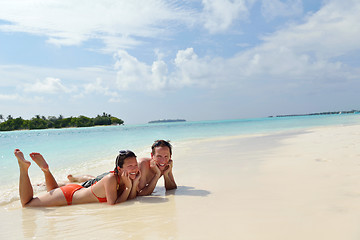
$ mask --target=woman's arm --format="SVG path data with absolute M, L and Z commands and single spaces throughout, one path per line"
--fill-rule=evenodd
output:
M 139 171 L 135 179 L 134 180 L 133 179 L 132 186 L 128 199 L 134 199 L 137 195 L 138 188 L 141 176 L 141 172 Z
M 104 181 L 105 192 L 107 201 L 107 203 L 111 205 L 115 204 L 118 197 L 117 196 L 117 182 L 116 175 L 111 174 L 111 175 L 106 176 L 102 181 Z
M 124 184 L 125 185 L 125 189 L 124 190 L 116 200 L 115 204 L 125 202 L 128 198 L 129 197 L 132 186 L 132 182 L 130 178 L 129 177 L 128 173 L 124 171 L 121 175 L 121 180 Z

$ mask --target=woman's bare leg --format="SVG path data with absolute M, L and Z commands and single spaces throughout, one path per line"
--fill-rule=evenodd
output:
M 42 155 L 40 153 L 36 153 L 34 152 L 30 154 L 30 156 L 35 163 L 40 167 L 43 172 L 45 177 L 45 181 L 46 187 L 48 192 L 54 189 L 59 187 L 57 182 L 53 176 L 49 169 L 49 167 Z
M 19 185 L 19 189 L 20 199 L 22 206 L 24 206 L 33 199 L 33 190 L 28 173 L 28 170 L 31 164 L 32 163 L 26 160 L 25 159 L 23 154 L 19 149 L 15 149 L 14 153 L 18 161 L 20 172 Z

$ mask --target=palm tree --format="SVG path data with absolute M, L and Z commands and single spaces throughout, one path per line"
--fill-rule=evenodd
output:
M 0 122 L 4 121 L 2 120 L 4 119 L 2 114 L 0 114 Z

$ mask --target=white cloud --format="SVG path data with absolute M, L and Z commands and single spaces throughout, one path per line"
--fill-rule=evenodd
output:
M 199 59 L 198 58 L 198 57 L 194 52 L 193 48 L 188 48 L 185 50 L 179 50 L 176 56 L 175 63 L 178 66 L 190 61 Z
M 116 72 L 114 69 L 106 67 L 86 67 L 74 69 L 66 69 L 46 68 L 30 66 L 14 65 L 0 65 L 0 86 L 8 92 L 14 92 L 14 94 L 3 94 L 0 96 L 0 100 L 9 101 L 41 102 L 44 98 L 45 93 L 47 100 L 51 99 L 49 95 L 54 95 L 59 98 L 65 95 L 67 100 L 76 99 L 80 99 L 92 94 L 96 94 L 107 97 L 109 102 L 122 102 L 126 101 L 116 92 Z M 30 79 L 35 79 L 39 78 L 44 80 L 39 80 L 33 81 Z M 45 77 L 50 74 L 57 77 Z M 68 84 L 63 84 L 63 79 Z
M 332 1 L 323 6 L 318 12 L 308 16 L 302 24 L 294 25 L 289 26 L 263 38 L 264 42 L 256 47 L 243 52 L 238 53 L 233 59 L 229 60 L 226 66 L 231 68 L 225 72 L 234 72 L 237 65 L 237 81 L 241 84 L 251 84 L 251 81 L 257 83 L 258 88 L 269 89 L 282 89 L 283 92 L 290 89 L 297 91 L 304 87 L 304 91 L 310 91 L 315 88 L 321 89 L 330 88 L 334 90 L 348 86 L 359 87 L 360 83 L 356 82 L 360 69 L 353 68 L 336 59 L 360 50 L 360 29 L 353 24 L 360 21 L 360 2 L 352 1 L 348 1 L 349 4 L 345 4 L 341 1 Z
M 120 90 L 159 90 L 165 88 L 168 80 L 166 76 L 168 71 L 167 66 L 164 61 L 160 60 L 154 61 L 151 66 L 138 60 L 138 59 L 130 55 L 126 51 L 122 50 L 116 54 L 117 60 L 115 66 L 116 71 L 117 69 L 117 85 Z
M 319 11 L 306 17 L 305 21 L 301 24 L 288 26 L 274 33 L 263 38 L 263 43 L 257 46 L 238 53 L 233 57 L 227 59 L 223 58 L 199 57 L 191 47 L 184 50 L 179 50 L 174 61 L 174 70 L 170 72 L 164 70 L 158 72 L 157 79 L 161 79 L 161 84 L 155 85 L 158 89 L 169 88 L 196 87 L 208 88 L 226 86 L 232 89 L 251 89 L 255 86 L 259 89 L 279 89 L 279 91 L 296 90 L 302 89 L 310 91 L 314 86 L 332 88 L 344 88 L 348 84 L 359 87 L 360 83 L 356 83 L 360 69 L 348 66 L 335 58 L 360 50 L 360 28 L 356 27 L 355 22 L 360 22 L 360 2 L 350 1 L 351 5 L 344 6 L 340 1 L 332 1 L 323 6 Z M 118 83 L 121 89 L 149 89 L 149 83 L 154 83 L 153 79 L 154 73 L 151 67 L 125 52 L 122 52 L 119 62 Z M 164 61 L 161 69 L 169 69 Z
M 221 63 L 216 60 L 208 58 L 200 59 L 194 51 L 193 48 L 188 48 L 184 50 L 179 50 L 176 56 L 175 61 L 176 70 L 171 79 L 171 84 L 176 87 L 194 86 L 211 87 L 219 76 L 220 75 L 216 73 L 221 69 Z M 218 62 L 218 66 L 214 66 L 214 62 Z
M 109 90 L 109 87 L 103 85 L 103 83 L 102 79 L 98 78 L 97 78 L 95 82 L 91 82 L 87 84 L 84 85 L 84 92 L 79 95 L 81 96 L 91 94 L 96 93 L 94 94 L 99 94 L 110 97 L 109 102 L 121 102 L 122 100 L 118 93 L 115 91 L 113 91 Z
M 105 81 L 110 81 L 115 78 L 115 71 L 111 67 L 107 67 L 99 66 L 95 67 L 67 68 L 55 68 L 43 67 L 20 65 L 0 65 L 0 86 L 3 87 L 19 86 L 25 83 L 29 85 L 34 85 L 34 79 L 45 79 L 49 76 L 56 76 L 52 78 L 62 79 L 60 82 L 65 81 L 70 85 L 69 89 L 74 90 L 74 86 L 80 85 L 84 83 L 91 82 L 96 80 L 96 78 L 101 77 Z M 41 83 L 41 80 L 36 81 Z
M 167 34 L 162 28 L 165 23 L 167 27 L 172 22 L 180 22 L 186 24 L 192 22 L 190 11 L 178 6 L 176 2 L 171 2 L 163 0 L 104 1 L 94 0 L 81 0 L 77 1 L 65 0 L 54 0 L 50 1 L 32 0 L 11 0 L 13 1 L 0 0 L 0 19 L 8 22 L 0 24 L 0 31 L 17 32 L 23 32 L 48 37 L 48 42 L 57 45 L 78 45 L 90 39 L 101 39 L 106 45 L 103 50 L 114 52 L 117 49 L 136 45 L 141 42 L 135 39 L 136 37 L 147 38 L 155 38 L 162 37 Z
M 278 47 L 289 49 L 296 54 L 300 56 L 304 54 L 317 59 L 325 60 L 344 55 L 360 48 L 359 42 L 360 38 L 360 28 L 353 24 L 360 21 L 360 2 L 356 1 L 349 1 L 350 4 L 344 4 L 343 1 L 333 1 L 330 2 L 317 12 L 309 16 L 303 24 L 290 26 L 271 35 L 264 38 L 265 42 L 261 47 L 264 49 L 277 49 Z
M 261 10 L 263 15 L 267 20 L 271 20 L 277 17 L 281 17 L 298 16 L 302 14 L 303 10 L 302 1 L 300 0 L 288 0 L 284 1 L 276 0 L 262 0 Z
M 23 91 L 57 93 L 61 92 L 68 93 L 77 89 L 77 95 L 95 93 L 110 97 L 110 101 L 119 101 L 118 91 L 140 91 L 159 90 L 189 87 L 211 88 L 218 87 L 245 88 L 257 84 L 258 89 L 272 86 L 295 87 L 317 82 L 322 83 L 326 82 L 337 85 L 355 79 L 359 70 L 348 66 L 335 58 L 346 56 L 346 55 L 359 50 L 360 28 L 353 24 L 360 21 L 360 3 L 356 1 L 350 1 L 345 5 L 340 1 L 332 1 L 326 3 L 319 11 L 307 16 L 301 24 L 287 26 L 262 38 L 263 42 L 255 47 L 239 52 L 230 58 L 204 56 L 200 57 L 193 48 L 179 50 L 171 62 L 163 60 L 164 56 L 157 48 L 155 52 L 157 59 L 149 64 L 136 58 L 123 50 L 118 51 L 115 57 L 115 69 L 93 68 L 71 70 L 61 69 L 51 69 L 41 71 L 37 68 L 33 69 L 29 68 L 16 72 L 24 72 L 21 76 L 12 75 L 14 79 L 23 79 L 28 78 L 25 90 Z M 32 83 L 28 81 L 39 72 L 41 76 L 46 76 L 52 71 L 57 78 L 51 78 L 39 77 L 45 80 Z M 0 66 L 0 75 L 7 76 L 2 85 L 7 84 L 13 80 L 7 72 L 5 67 Z M 74 80 L 67 87 L 59 79 Z
M 43 93 L 50 94 L 55 94 L 64 92 L 65 93 L 69 93 L 75 90 L 73 89 L 75 88 L 70 88 L 66 87 L 62 84 L 61 80 L 57 78 L 48 77 L 42 81 L 38 80 L 34 83 L 29 84 L 25 84 L 24 91 L 27 92 Z
M 173 62 L 174 64 L 174 69 L 171 73 L 168 66 L 163 60 L 159 59 L 155 61 L 150 65 L 140 61 L 135 57 L 130 55 L 125 51 L 119 51 L 117 55 L 118 60 L 117 61 L 115 67 L 118 70 L 117 75 L 117 85 L 120 90 L 141 91 L 145 91 L 171 89 L 177 89 L 185 87 L 196 87 L 211 88 L 216 87 L 221 80 L 223 76 L 227 75 L 223 70 L 227 61 L 221 58 L 199 58 L 192 47 L 184 50 L 179 50 Z
M 36 103 L 40 103 L 44 101 L 44 99 L 43 97 L 35 96 L 26 96 L 20 95 L 17 93 L 13 94 L 0 94 L 0 101 L 11 102 L 19 102 L 23 104 Z
M 17 94 L 0 94 L 0 100 L 8 100 L 6 101 L 11 100 L 15 100 L 19 99 L 19 95 Z
M 215 33 L 222 32 L 229 29 L 233 22 L 238 19 L 248 19 L 249 11 L 248 7 L 251 6 L 254 1 L 248 0 L 201 0 L 204 7 L 203 13 L 204 23 L 204 27 L 211 33 Z
M 113 54 L 116 49 L 123 48 L 123 49 L 130 48 L 134 46 L 138 46 L 142 44 L 142 42 L 138 40 L 131 36 L 116 36 L 118 37 L 110 36 L 106 36 L 106 35 L 101 37 L 105 45 L 105 46 L 100 49 L 99 50 L 106 53 L 110 53 Z
M 163 89 L 166 87 L 168 80 L 167 75 L 168 71 L 167 64 L 163 61 L 160 60 L 158 61 L 153 62 L 151 70 L 152 76 L 150 85 L 148 85 L 149 90 L 152 90 Z
M 95 68 L 69 69 L 42 69 L 34 67 L 12 67 L 12 75 L 8 73 L 8 68 L 0 66 L 0 75 L 7 77 L 0 79 L 0 84 L 7 87 L 12 83 L 26 82 L 24 92 L 51 93 L 71 93 L 75 96 L 85 96 L 93 93 L 106 96 L 109 102 L 121 102 L 125 101 L 119 94 L 123 91 L 159 91 L 164 90 L 196 87 L 201 88 L 225 88 L 231 91 L 240 90 L 247 92 L 274 89 L 281 91 L 302 89 L 308 90 L 316 86 L 338 89 L 351 85 L 354 90 L 360 83 L 356 83 L 360 70 L 349 66 L 337 59 L 353 52 L 360 50 L 360 29 L 355 23 L 360 22 L 360 3 L 356 1 L 337 1 L 327 1 L 319 11 L 305 17 L 301 24 L 288 25 L 277 31 L 262 37 L 263 42 L 252 48 L 249 47 L 229 58 L 204 56 L 198 53 L 197 49 L 190 47 L 179 50 L 172 60 L 166 62 L 160 50 L 156 50 L 156 59 L 151 63 L 147 63 L 123 50 L 117 51 L 115 58 L 115 69 L 109 69 L 101 67 Z M 227 30 L 235 20 L 248 14 L 247 6 L 253 2 L 247 1 L 231 1 L 203 1 L 205 11 L 208 18 L 206 24 L 210 32 L 217 32 Z M 102 38 L 106 43 L 109 51 L 121 45 L 133 45 L 140 44 L 132 36 L 156 36 L 161 30 L 153 26 L 154 22 L 149 23 L 136 35 L 135 30 L 122 31 L 128 27 L 118 25 L 115 21 L 113 28 L 109 25 L 103 24 L 105 34 Z M 60 40 L 59 44 L 63 44 L 65 39 L 78 43 L 93 36 L 98 37 L 96 33 L 100 27 L 93 28 L 84 23 L 86 28 L 77 35 L 76 28 L 70 30 L 48 31 L 54 32 L 55 40 Z M 283 16 L 287 13 L 297 14 L 294 7 L 299 1 L 288 1 L 269 17 Z M 14 95 L 0 95 L 0 99 L 14 99 Z M 28 79 L 45 79 L 33 83 Z M 269 9 L 280 2 L 274 0 L 272 6 L 268 5 Z M 62 31 L 65 33 L 74 32 L 74 35 L 61 35 Z M 224 15 L 227 9 L 231 9 L 228 16 Z M 154 3 L 163 4 L 162 1 L 151 1 Z M 133 27 L 139 23 L 128 23 Z M 118 32 L 128 32 L 120 36 Z M 46 76 L 57 76 L 53 78 L 46 78 Z M 99 7 L 98 3 L 90 2 L 95 5 Z M 209 16 L 217 16 L 211 20 Z M 124 18 L 125 22 L 132 18 Z M 123 6 L 131 7 L 122 2 Z M 154 29 L 154 35 L 150 33 Z
M 308 16 L 302 24 L 288 26 L 263 38 L 263 43 L 257 46 L 238 53 L 230 59 L 218 58 L 198 57 L 192 48 L 179 51 L 175 60 L 176 72 L 171 79 L 176 87 L 191 86 L 199 86 L 203 87 L 216 86 L 225 86 L 240 89 L 262 89 L 297 90 L 301 87 L 309 90 L 315 86 L 334 88 L 348 85 L 359 86 L 360 83 L 356 83 L 360 69 L 350 67 L 335 58 L 360 50 L 360 28 L 356 27 L 355 22 L 360 22 L 360 2 L 352 1 L 345 6 L 341 1 L 331 1 L 317 12 Z

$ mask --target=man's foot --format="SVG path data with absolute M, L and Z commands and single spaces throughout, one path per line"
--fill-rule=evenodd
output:
M 67 177 L 70 182 L 77 182 L 77 178 L 70 174 L 67 176 Z
M 42 155 L 40 153 L 36 153 L 34 152 L 30 154 L 30 156 L 35 163 L 40 167 L 42 171 L 49 171 L 49 167 Z
M 27 169 L 30 167 L 31 163 L 32 162 L 27 161 L 24 157 L 23 153 L 18 149 L 15 149 L 14 152 L 15 155 L 18 160 L 18 163 L 20 167 L 25 167 Z
M 84 182 L 95 178 L 95 176 L 89 175 L 80 175 L 76 176 L 69 174 L 67 177 L 70 182 Z

